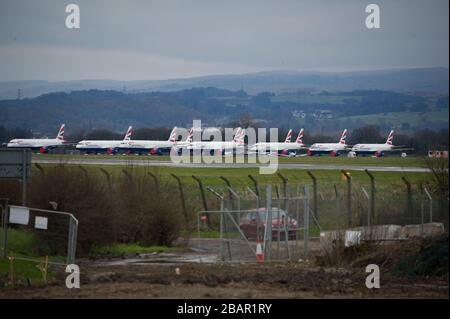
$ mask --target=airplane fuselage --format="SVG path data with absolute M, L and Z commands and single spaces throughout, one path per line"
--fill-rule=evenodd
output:
M 146 153 L 151 154 L 162 154 L 163 150 L 170 149 L 174 146 L 174 142 L 170 141 L 152 140 L 131 140 L 127 141 L 122 141 L 118 147 L 118 151 L 121 152 L 135 153 L 142 154 Z
M 59 139 L 12 139 L 7 145 L 8 148 L 16 148 L 29 149 L 43 153 L 47 152 L 51 149 L 64 144 L 64 141 Z
M 390 151 L 394 148 L 393 145 L 385 144 L 357 144 L 352 147 L 351 151 L 356 153 L 356 155 L 366 155 L 383 156 L 384 152 L 389 151 Z
M 308 149 L 307 154 L 311 156 L 316 155 L 320 155 L 325 154 L 334 156 L 338 156 L 345 151 L 347 147 L 346 144 L 340 143 L 315 143 Z
M 84 140 L 82 141 L 81 141 L 76 145 L 76 149 L 82 151 L 80 152 L 93 153 L 104 153 L 113 154 L 115 153 L 122 142 L 123 141 L 117 140 Z
M 285 142 L 277 143 L 279 142 L 261 142 L 255 144 L 249 148 L 249 151 L 254 152 L 262 152 L 285 151 L 292 151 L 299 150 L 303 148 L 304 148 L 304 144 L 302 144 L 294 142 L 289 143 Z

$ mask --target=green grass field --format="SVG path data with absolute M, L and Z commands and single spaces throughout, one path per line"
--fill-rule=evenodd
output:
M 279 163 L 286 164 L 317 164 L 356 165 L 379 166 L 412 167 L 425 167 L 424 157 L 420 156 L 410 156 L 402 159 L 399 155 L 392 155 L 378 158 L 374 157 L 363 157 L 349 158 L 345 156 L 336 157 L 324 156 L 320 156 L 308 157 L 310 156 L 288 158 L 286 157 L 278 157 Z M 59 160 L 62 162 L 69 159 L 98 159 L 127 160 L 132 161 L 136 160 L 161 161 L 169 161 L 171 160 L 170 156 L 165 155 L 161 156 L 116 155 L 70 155 L 48 154 L 33 154 L 33 159 L 52 159 Z
M 32 232 L 22 230 L 8 229 L 8 257 L 14 257 L 12 261 L 7 258 L 0 258 L 0 288 L 12 287 L 11 282 L 11 262 L 12 266 L 15 286 L 22 286 L 26 285 L 37 286 L 45 284 L 42 272 L 39 270 L 39 266 L 43 265 L 45 256 L 37 251 L 44 251 L 43 243 L 38 240 Z M 113 244 L 115 245 L 97 247 L 91 252 L 91 256 L 97 258 L 102 258 L 121 257 L 145 253 L 161 253 L 176 252 L 184 249 L 180 247 L 152 246 L 144 246 L 137 244 Z M 49 264 L 47 282 L 51 283 L 55 278 L 57 272 L 64 271 L 64 268 L 59 267 Z M 61 264 L 65 264 L 65 258 L 61 256 L 49 256 L 49 261 Z M 3 236 L 3 230 L 0 228 L 0 236 Z
M 107 180 L 101 169 L 107 171 L 112 177 L 113 181 L 122 176 L 124 170 L 136 170 L 146 173 L 150 172 L 160 177 L 163 182 L 176 182 L 170 174 L 175 174 L 180 178 L 188 193 L 194 193 L 198 192 L 198 184 L 192 177 L 193 175 L 201 179 L 205 186 L 224 188 L 226 185 L 220 176 L 227 178 L 231 182 L 232 186 L 242 190 L 248 186 L 253 188 L 253 183 L 247 175 L 252 175 L 258 182 L 262 186 L 266 184 L 281 185 L 282 181 L 277 174 L 265 175 L 261 175 L 258 168 L 190 168 L 133 166 L 131 162 L 129 166 L 109 165 L 83 165 L 85 169 L 101 176 Z M 380 192 L 385 190 L 396 189 L 403 189 L 405 185 L 401 177 L 405 177 L 417 188 L 418 184 L 428 182 L 433 177 L 428 173 L 394 172 L 373 172 L 376 182 L 377 188 Z M 332 193 L 334 184 L 340 187 L 345 187 L 346 181 L 341 171 L 337 170 L 311 170 L 310 172 L 316 177 L 319 187 L 326 193 Z M 305 169 L 279 169 L 278 172 L 287 179 L 290 184 L 312 184 L 312 180 Z M 369 185 L 370 180 L 367 174 L 363 171 L 356 171 L 348 170 L 355 186 L 362 185 Z M 37 168 L 33 167 L 33 176 L 38 176 L 40 173 Z M 42 164 L 41 167 L 49 167 L 54 164 Z
M 29 283 L 32 285 L 40 285 L 44 283 L 43 275 L 39 268 L 37 267 L 44 263 L 44 256 L 37 255 L 37 251 L 44 249 L 33 234 L 29 232 L 13 229 L 9 229 L 8 234 L 8 257 L 14 257 L 12 263 L 15 285 L 24 285 Z M 0 284 L 2 277 L 5 282 L 9 281 L 11 275 L 11 260 L 0 258 Z M 49 261 L 60 262 L 64 262 L 64 258 L 60 256 L 49 256 Z M 54 272 L 50 265 L 47 277 L 48 282 L 53 280 Z M 3 236 L 3 230 L 0 230 L 0 236 Z

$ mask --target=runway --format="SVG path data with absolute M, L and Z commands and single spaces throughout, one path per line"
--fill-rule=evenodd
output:
M 266 166 L 269 164 L 243 163 L 215 163 L 211 164 L 207 163 L 175 163 L 170 161 L 150 160 L 134 160 L 112 159 L 98 159 L 94 158 L 76 159 L 65 159 L 33 158 L 31 163 L 44 164 L 57 164 L 59 163 L 75 165 L 86 165 L 105 166 L 109 165 L 116 166 L 129 166 L 162 167 L 187 168 L 258 168 Z M 427 168 L 419 167 L 382 166 L 358 165 L 321 164 L 281 163 L 278 163 L 278 169 L 320 170 L 343 170 L 362 171 L 366 170 L 380 172 L 397 172 L 420 173 L 428 173 L 431 171 Z

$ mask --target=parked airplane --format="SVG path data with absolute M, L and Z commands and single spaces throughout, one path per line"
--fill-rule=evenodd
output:
M 377 157 L 384 156 L 385 152 L 395 151 L 399 151 L 414 150 L 411 148 L 404 148 L 404 146 L 394 146 L 393 143 L 394 134 L 394 130 L 391 130 L 385 143 L 383 144 L 357 144 L 352 147 L 351 151 L 355 153 L 356 156 L 361 155 L 371 155 Z
M 208 150 L 215 153 L 217 155 L 223 155 L 233 153 L 237 149 L 244 146 L 245 129 L 238 127 L 232 141 L 194 141 L 189 144 L 188 149 L 193 150 Z
M 17 148 L 30 149 L 34 151 L 38 151 L 40 153 L 48 153 L 49 150 L 62 145 L 66 143 L 65 139 L 64 141 L 65 124 L 62 124 L 57 135 L 55 139 L 24 139 L 16 138 L 10 141 L 7 145 L 8 148 Z
M 316 143 L 310 146 L 308 150 L 307 151 L 307 155 L 311 156 L 318 155 L 327 154 L 333 156 L 339 156 L 339 155 L 347 150 L 346 140 L 347 136 L 347 129 L 345 129 L 342 134 L 340 139 L 338 143 Z
M 169 151 L 173 146 L 176 141 L 177 135 L 177 127 L 174 127 L 171 132 L 169 137 L 167 141 L 159 140 L 134 140 L 130 139 L 122 141 L 118 147 L 118 152 L 131 153 L 141 154 L 162 155 L 165 150 Z
M 284 156 L 289 156 L 293 154 L 295 155 L 295 152 L 301 149 L 306 148 L 302 141 L 304 134 L 304 130 L 303 127 L 300 131 L 298 136 L 295 142 L 291 142 L 292 134 L 292 130 L 289 130 L 284 142 L 260 142 L 255 144 L 249 148 L 249 152 L 255 152 L 266 153 L 275 152 L 279 155 Z
M 127 131 L 123 140 L 82 140 L 76 145 L 76 149 L 82 151 L 80 152 L 88 154 L 95 153 L 106 153 L 111 155 L 116 153 L 118 148 L 122 142 L 130 140 L 132 132 L 132 126 L 129 126 Z

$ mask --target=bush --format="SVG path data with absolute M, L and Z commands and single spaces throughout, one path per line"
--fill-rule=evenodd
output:
M 395 274 L 399 275 L 412 277 L 419 276 L 423 277 L 428 276 L 443 276 L 448 275 L 448 259 L 449 249 L 448 234 L 444 235 L 422 239 L 418 251 L 410 255 L 406 255 L 398 261 L 393 270 Z
M 76 167 L 71 167 L 64 165 L 58 165 L 53 167 L 49 167 L 45 169 L 45 173 L 32 179 L 30 184 L 29 203 L 31 207 L 47 209 L 56 209 L 49 202 L 53 202 L 57 203 L 56 210 L 70 212 L 79 220 L 78 237 L 78 251 L 81 253 L 87 252 L 91 249 L 92 245 L 100 245 L 112 243 L 116 240 L 117 227 L 114 207 L 112 201 L 112 195 L 104 183 L 102 183 L 99 177 L 91 172 L 82 170 Z M 48 236 L 43 238 L 58 252 L 66 246 L 66 242 L 62 240 L 55 242 L 55 236 Z M 68 225 L 53 225 L 60 233 L 58 238 L 66 238 L 68 230 Z M 59 218 L 55 218 L 48 220 L 62 224 L 66 224 L 68 220 Z
M 175 239 L 179 236 L 180 230 L 180 220 L 181 216 L 178 201 L 174 201 L 173 190 L 173 185 L 163 183 L 158 178 L 158 188 L 145 171 L 136 169 L 131 167 L 126 170 L 127 173 L 120 179 L 116 185 L 120 200 L 118 208 L 120 210 L 119 217 L 120 228 L 119 241 L 124 242 L 139 243 L 143 245 L 163 245 L 170 246 Z
M 173 186 L 159 181 L 159 188 L 145 170 L 128 167 L 122 175 L 109 187 L 104 176 L 92 170 L 87 170 L 68 165 L 61 164 L 45 168 L 44 174 L 34 177 L 29 186 L 29 201 L 30 207 L 49 209 L 55 209 L 50 203 L 57 203 L 56 210 L 70 212 L 79 220 L 78 237 L 78 253 L 88 254 L 94 246 L 102 246 L 117 243 L 138 243 L 142 245 L 161 245 L 170 246 L 180 233 L 180 221 L 181 217 L 178 199 L 174 201 Z M 68 228 L 67 219 L 51 218 L 52 228 L 59 233 L 42 232 L 40 238 L 51 247 L 52 254 L 58 254 L 65 253 Z

